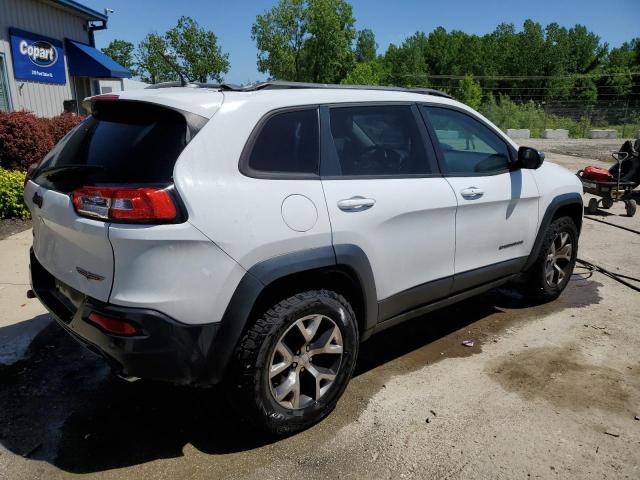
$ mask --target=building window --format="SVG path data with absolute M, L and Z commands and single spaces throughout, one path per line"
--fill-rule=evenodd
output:
M 8 86 L 8 80 L 5 61 L 5 56 L 2 54 L 0 54 L 0 112 L 6 112 L 11 110 L 11 106 L 10 102 Z

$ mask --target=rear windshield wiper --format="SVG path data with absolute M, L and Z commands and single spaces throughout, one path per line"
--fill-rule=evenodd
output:
M 35 176 L 43 176 L 48 179 L 52 179 L 58 177 L 71 173 L 77 174 L 80 173 L 91 173 L 104 170 L 104 167 L 96 165 L 76 164 L 68 164 L 60 166 L 47 168 L 41 171 L 36 172 Z

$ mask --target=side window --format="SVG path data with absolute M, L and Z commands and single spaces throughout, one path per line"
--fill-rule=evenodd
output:
M 253 144 L 248 160 L 248 165 L 251 170 L 272 173 L 289 173 L 318 174 L 319 166 L 319 129 L 317 109 L 289 111 L 272 115 L 263 125 Z
M 432 173 L 422 137 L 419 130 L 411 107 L 403 105 L 381 106 L 333 107 L 330 111 L 331 130 L 342 175 L 366 176 L 371 175 L 395 175 L 399 176 Z
M 447 173 L 472 174 L 493 173 L 507 169 L 509 165 L 509 151 L 505 142 L 489 128 L 479 121 L 464 113 L 451 109 L 436 107 L 423 107 L 426 112 L 435 132 L 446 163 Z

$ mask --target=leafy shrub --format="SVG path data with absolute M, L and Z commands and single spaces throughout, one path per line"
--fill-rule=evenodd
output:
M 0 219 L 11 218 L 29 219 L 30 214 L 23 200 L 23 187 L 26 174 L 20 171 L 11 171 L 0 168 Z
M 0 113 L 0 166 L 9 169 L 25 170 L 33 163 L 39 162 L 54 145 L 48 126 L 49 121 L 36 117 L 31 112 L 20 112 Z
M 53 118 L 49 119 L 49 130 L 54 144 L 56 144 L 73 128 L 83 121 L 85 117 L 66 112 Z
M 586 132 L 590 125 L 589 119 L 585 117 L 578 121 L 569 117 L 565 117 L 546 112 L 540 105 L 532 101 L 521 103 L 515 103 L 506 96 L 500 95 L 497 101 L 490 95 L 480 109 L 483 114 L 503 130 L 510 128 L 523 129 L 529 129 L 533 138 L 540 137 L 544 129 L 568 129 L 570 137 L 584 137 Z

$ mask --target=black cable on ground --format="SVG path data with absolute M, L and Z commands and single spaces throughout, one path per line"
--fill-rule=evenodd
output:
M 622 278 L 635 281 L 640 282 L 640 279 L 624 275 L 617 274 L 610 271 L 602 267 L 585 260 L 577 259 L 577 262 L 583 265 L 587 268 L 591 270 L 596 271 L 640 293 L 640 287 L 632 284 L 624 280 Z
M 640 231 L 636 230 L 623 226 L 612 223 L 599 219 L 590 216 L 584 215 L 584 218 L 594 221 L 598 222 L 615 227 L 628 231 L 633 233 L 640 234 Z

